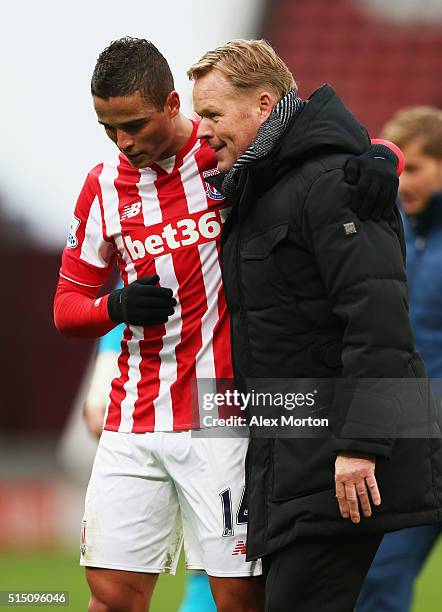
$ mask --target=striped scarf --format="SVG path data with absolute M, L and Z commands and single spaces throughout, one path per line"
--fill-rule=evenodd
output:
M 285 131 L 290 121 L 304 105 L 302 98 L 298 97 L 295 91 L 291 90 L 282 98 L 274 108 L 269 118 L 261 125 L 253 142 L 239 158 L 225 175 L 222 184 L 221 191 L 226 197 L 233 198 L 238 195 L 237 183 L 240 172 L 244 167 L 257 161 L 268 155 L 280 139 Z

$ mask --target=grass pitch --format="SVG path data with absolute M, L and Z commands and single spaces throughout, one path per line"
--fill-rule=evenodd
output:
M 82 567 L 78 567 L 78 556 L 77 552 L 53 551 L 40 551 L 31 553 L 0 553 L 0 591 L 12 590 L 27 591 L 69 591 L 70 595 L 69 606 L 25 606 L 31 611 L 65 610 L 76 612 L 86 612 L 89 594 Z M 442 538 L 433 551 L 417 583 L 413 612 L 437 612 L 441 611 L 442 591 L 441 571 L 442 567 Z M 165 575 L 160 577 L 153 600 L 152 612 L 176 612 L 183 597 L 185 575 L 182 562 L 175 577 Z M 17 610 L 18 606 L 0 606 L 0 612 L 8 610 Z
M 30 611 L 48 612 L 50 610 L 68 610 L 72 612 L 86 612 L 89 599 L 89 591 L 84 575 L 84 569 L 78 565 L 79 556 L 76 552 L 54 551 L 43 551 L 30 553 L 0 553 L 0 591 L 69 591 L 69 606 L 28 605 L 24 608 Z M 177 610 L 184 594 L 184 582 L 185 578 L 183 565 L 181 562 L 176 576 L 160 576 L 153 599 L 152 612 L 173 612 Z M 0 611 L 24 609 L 21 606 L 0 606 Z

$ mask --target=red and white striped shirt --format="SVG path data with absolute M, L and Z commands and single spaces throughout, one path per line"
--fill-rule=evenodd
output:
M 119 361 L 119 376 L 113 380 L 105 429 L 123 432 L 167 431 L 190 429 L 200 427 L 199 411 L 195 398 L 195 384 L 198 379 L 232 378 L 229 319 L 222 287 L 219 245 L 222 224 L 228 211 L 226 200 L 203 179 L 215 171 L 216 162 L 212 149 L 196 138 L 197 126 L 195 122 L 192 136 L 184 148 L 172 158 L 140 170 L 133 167 L 123 155 L 95 167 L 89 174 L 77 203 L 60 274 L 73 288 L 101 286 L 105 281 L 115 256 L 125 285 L 143 276 L 159 274 L 161 286 L 171 288 L 177 301 L 175 312 L 165 325 L 146 327 L 128 325 L 125 329 Z

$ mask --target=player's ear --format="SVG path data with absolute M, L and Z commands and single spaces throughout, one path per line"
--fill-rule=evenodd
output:
M 167 94 L 165 105 L 165 110 L 167 110 L 172 118 L 178 115 L 180 108 L 180 100 L 178 92 L 173 90 Z

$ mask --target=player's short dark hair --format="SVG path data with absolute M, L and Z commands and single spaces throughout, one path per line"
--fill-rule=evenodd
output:
M 153 105 L 162 112 L 167 95 L 174 89 L 174 80 L 169 66 L 165 58 L 151 42 L 145 39 L 126 37 L 113 41 L 100 53 L 95 66 L 91 81 L 91 94 L 106 100 L 112 97 L 133 95 L 138 89 L 146 101 Z

